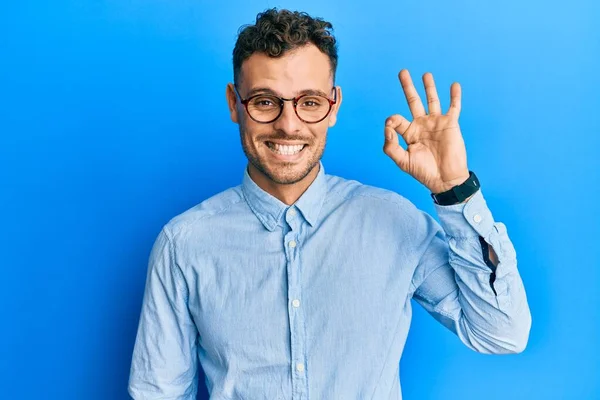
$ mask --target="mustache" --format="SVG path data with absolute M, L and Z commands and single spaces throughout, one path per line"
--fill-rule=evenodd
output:
M 310 143 L 312 142 L 312 139 L 310 138 L 297 135 L 283 134 L 277 134 L 275 135 L 266 136 L 261 136 L 257 139 L 264 142 L 265 141 L 272 141 L 276 140 L 285 141 L 297 141 L 301 142 Z

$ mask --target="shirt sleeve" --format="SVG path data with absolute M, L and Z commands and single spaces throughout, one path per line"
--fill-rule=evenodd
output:
M 441 323 L 457 335 L 464 344 L 477 352 L 500 354 L 522 352 L 526 346 L 531 325 L 531 317 L 524 286 L 517 268 L 516 252 L 507 234 L 506 226 L 500 222 L 495 222 L 480 189 L 465 203 L 448 206 L 435 205 L 440 223 L 424 212 L 419 210 L 416 214 L 417 231 L 426 239 L 416 244 L 418 253 L 421 257 L 412 279 L 413 298 Z M 488 258 L 488 245 L 494 249 L 499 263 L 495 267 Z
M 198 332 L 187 305 L 189 293 L 181 270 L 175 262 L 173 243 L 168 230 L 165 226 L 156 239 L 150 255 L 140 319 L 133 353 L 128 387 L 128 391 L 132 398 L 138 400 L 144 399 L 181 400 L 196 399 L 198 362 L 197 357 L 197 344 Z

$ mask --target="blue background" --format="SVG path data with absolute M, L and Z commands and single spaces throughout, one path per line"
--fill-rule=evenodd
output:
M 514 245 L 534 318 L 528 349 L 518 356 L 486 356 L 471 351 L 417 306 L 401 368 L 404 399 L 600 399 L 600 304 L 598 244 L 600 220 L 598 212 L 600 107 L 600 6 L 591 0 L 553 1 L 371 1 L 367 4 L 342 1 L 271 2 L 267 1 L 89 1 L 3 2 L 0 8 L 0 168 L 1 252 L 0 399 L 124 399 L 150 248 L 162 225 L 175 215 L 218 192 L 240 183 L 246 160 L 240 146 L 237 126 L 229 121 L 224 88 L 232 78 L 231 53 L 239 26 L 253 22 L 257 13 L 271 6 L 301 9 L 332 22 L 339 42 L 340 60 L 337 83 L 343 87 L 344 99 L 337 125 L 330 131 L 324 162 L 327 172 L 400 192 L 427 212 L 435 213 L 426 189 L 397 168 L 382 151 L 384 118 L 396 112 L 411 118 L 396 73 L 408 67 L 423 99 L 422 73 L 433 72 L 444 111 L 448 108 L 450 83 L 460 81 L 463 91 L 461 123 L 470 169 L 476 171 L 495 219 L 505 223 Z

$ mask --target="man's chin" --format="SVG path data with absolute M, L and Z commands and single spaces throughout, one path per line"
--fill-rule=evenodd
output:
M 286 185 L 291 185 L 301 181 L 309 174 L 312 169 L 308 167 L 305 163 L 278 163 L 269 167 L 261 170 L 271 181 L 277 184 Z
M 283 185 L 291 185 L 302 181 L 308 174 L 301 173 L 304 171 L 297 172 L 299 171 L 290 171 L 290 173 L 283 173 L 279 172 L 273 173 L 268 176 L 270 180 L 271 180 L 275 183 Z

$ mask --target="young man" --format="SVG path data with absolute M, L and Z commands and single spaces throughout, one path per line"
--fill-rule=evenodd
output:
M 423 76 L 428 106 L 427 114 L 406 69 L 398 75 L 413 116 L 412 122 L 397 114 L 386 119 L 384 152 L 404 171 L 430 189 L 441 224 L 397 193 L 325 174 L 321 161 L 328 128 L 334 125 L 342 99 L 341 89 L 334 84 L 338 54 L 330 23 L 299 13 L 272 9 L 258 15 L 256 23 L 240 32 L 233 54 L 234 83 L 227 86 L 226 94 L 232 120 L 239 125 L 242 146 L 249 161 L 241 185 L 219 193 L 171 220 L 161 231 L 151 253 L 140 321 L 131 367 L 129 393 L 136 399 L 195 399 L 200 361 L 212 399 L 400 399 L 399 363 L 410 324 L 412 297 L 475 352 L 504 354 L 521 352 L 527 344 L 531 319 L 523 285 L 517 269 L 515 251 L 503 223 L 494 221 L 474 174 L 467 168 L 466 152 L 458 122 L 461 102 L 459 83 L 451 85 L 451 105 L 447 114 L 442 113 L 431 73 Z M 400 147 L 398 133 L 407 144 L 407 151 Z

